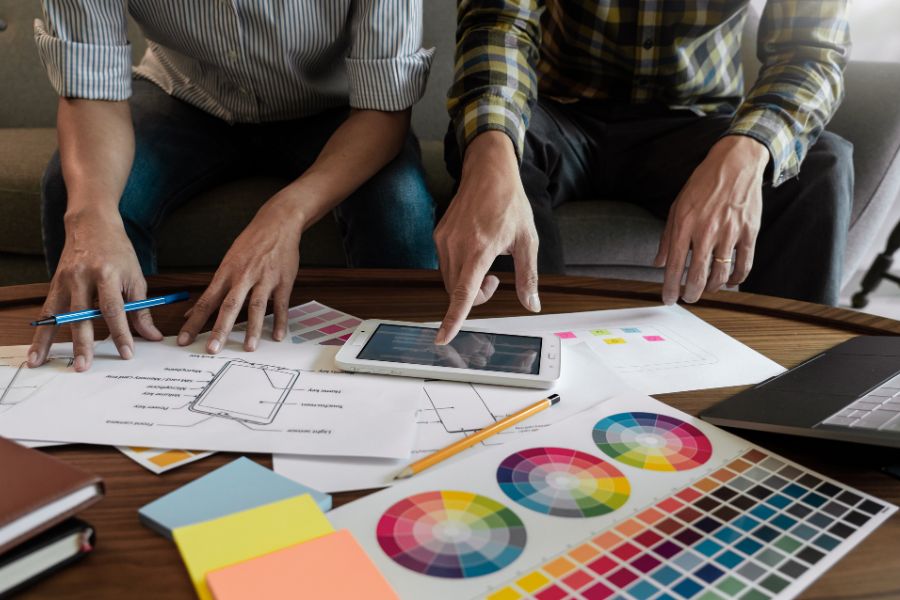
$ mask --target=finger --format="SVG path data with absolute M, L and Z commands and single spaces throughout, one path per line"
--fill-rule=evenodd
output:
M 183 325 L 178 336 L 177 341 L 178 345 L 183 346 L 191 344 L 195 340 L 201 329 L 206 323 L 213 312 L 219 305 L 225 294 L 224 285 L 215 279 L 196 302 L 191 309 L 191 313 Z
M 135 311 L 128 313 L 129 321 L 135 332 L 143 338 L 147 340 L 158 341 L 162 339 L 163 335 L 155 325 L 149 310 L 143 309 L 144 310 Z M 139 280 L 132 283 L 126 290 L 126 297 L 128 301 L 146 300 L 146 295 L 147 289 L 145 280 L 139 277 Z
M 435 241 L 437 249 L 439 268 L 446 291 L 449 294 L 453 288 L 450 282 L 451 279 L 456 277 L 451 275 L 450 263 L 447 250 L 436 236 Z
M 724 286 L 729 277 L 733 264 L 733 259 L 734 243 L 733 238 L 729 237 L 718 243 L 713 253 L 711 270 L 705 291 L 710 292 L 717 292 Z
M 662 234 L 660 240 L 657 254 L 653 261 L 653 265 L 658 268 L 665 267 L 667 263 L 667 258 L 670 244 L 671 234 L 671 225 L 672 219 L 671 215 L 667 220 Z
M 663 302 L 667 305 L 674 305 L 678 299 L 690 242 L 689 234 L 681 230 L 677 225 L 673 225 L 667 255 L 663 288 Z
M 728 286 L 735 286 L 739 285 L 745 281 L 751 270 L 754 258 L 755 245 L 751 242 L 742 241 L 737 244 L 735 258 L 734 269 L 728 281 Z
M 531 234 L 522 242 L 517 244 L 513 254 L 517 295 L 520 302 L 525 308 L 535 313 L 540 312 L 541 306 L 538 291 L 538 275 L 537 268 L 538 242 L 536 234 Z
M 130 360 L 134 354 L 134 343 L 124 309 L 124 301 L 122 295 L 122 287 L 118 279 L 102 280 L 98 286 L 99 308 L 109 328 L 111 338 L 120 356 L 126 360 Z
M 482 255 L 478 260 L 462 270 L 456 285 L 450 295 L 450 304 L 435 339 L 435 343 L 441 345 L 446 344 L 455 337 L 469 313 L 491 261 L 486 255 Z
M 30 368 L 37 367 L 45 363 L 53 340 L 59 326 L 51 325 L 46 326 L 37 326 L 29 349 L 27 362 Z M 38 319 L 45 319 L 64 311 L 68 303 L 68 296 L 65 292 L 59 291 L 52 286 Z
M 707 234 L 703 234 L 703 238 L 692 244 L 691 261 L 686 280 L 683 298 L 685 302 L 692 303 L 698 300 L 706 286 L 710 271 L 710 266 L 712 251 L 712 246 L 709 241 Z
M 488 301 L 496 291 L 499 285 L 499 279 L 494 275 L 487 274 L 484 279 L 474 301 L 473 306 L 478 306 Z
M 248 320 L 244 343 L 244 350 L 252 352 L 256 349 L 261 333 L 270 294 L 269 288 L 261 285 L 254 288 L 250 296 L 248 307 Z
M 291 282 L 276 287 L 273 297 L 273 310 L 274 314 L 273 333 L 273 340 L 280 341 L 287 335 L 289 305 L 293 282 Z
M 75 357 L 73 365 L 76 372 L 84 372 L 90 368 L 93 357 L 93 327 L 90 319 L 72 323 L 71 327 Z M 79 285 L 72 288 L 70 308 L 72 312 L 86 310 L 91 307 L 91 294 L 87 285 Z
M 211 354 L 217 354 L 225 344 L 227 337 L 231 330 L 238 316 L 248 292 L 247 288 L 233 288 L 227 295 L 222 302 L 214 325 L 210 332 L 206 347 L 207 352 Z

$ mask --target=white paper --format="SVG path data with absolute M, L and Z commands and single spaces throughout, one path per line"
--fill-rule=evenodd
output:
M 624 380 L 629 386 L 646 394 L 657 394 L 741 385 L 755 384 L 786 371 L 781 366 L 697 317 L 682 307 L 676 305 L 639 308 L 473 320 L 467 321 L 467 325 L 502 333 L 558 334 L 564 344 L 585 343 L 593 350 L 600 361 Z
M 70 343 L 58 343 L 51 346 L 46 363 L 39 368 L 31 369 L 27 367 L 27 356 L 30 345 L 0 347 L 0 420 L 3 414 L 17 404 L 25 400 L 66 370 L 72 363 L 72 348 Z M 36 448 L 59 445 L 57 442 L 30 440 L 14 440 L 27 447 Z
M 238 344 L 230 343 L 217 356 L 204 353 L 206 335 L 189 348 L 178 348 L 173 337 L 160 342 L 136 341 L 135 360 L 122 361 L 109 341 L 97 345 L 92 369 L 85 373 L 65 372 L 5 413 L 0 425 L 0 435 L 15 438 L 118 445 L 248 452 L 282 452 L 320 455 L 408 457 L 415 433 L 415 418 L 422 392 L 422 379 L 334 373 L 336 347 L 284 344 L 262 341 L 254 353 L 243 352 Z
M 682 498 L 686 503 L 717 497 L 711 490 L 724 487 L 720 481 L 744 480 L 745 486 L 723 489 L 734 497 L 741 493 L 733 490 L 767 486 L 776 490 L 785 489 L 790 480 L 800 482 L 802 495 L 822 484 L 822 475 L 808 483 L 809 472 L 795 464 L 764 451 L 755 468 L 744 460 L 741 472 L 720 470 L 759 447 L 648 397 L 635 393 L 610 400 L 533 436 L 522 437 L 452 464 L 434 468 L 390 488 L 345 505 L 329 513 L 329 519 L 335 527 L 349 529 L 401 598 L 457 599 L 482 597 L 521 581 L 530 590 L 507 594 L 510 598 L 539 595 L 549 579 L 561 587 L 565 593 L 574 595 L 563 577 L 556 579 L 551 568 L 529 578 L 536 570 L 576 548 L 591 549 L 587 558 L 577 559 L 574 551 L 565 562 L 584 561 L 582 568 L 595 580 L 582 589 L 588 589 L 595 584 L 606 585 L 624 598 L 635 576 L 653 584 L 660 594 L 675 588 L 681 580 L 698 572 L 705 563 L 734 577 L 737 568 L 752 563 L 746 556 L 732 553 L 739 566 L 725 566 L 694 551 L 703 539 L 721 549 L 736 538 L 719 539 L 710 533 L 723 525 L 714 519 L 708 519 L 713 525 L 708 529 L 691 529 L 688 525 L 675 523 L 675 531 L 691 534 L 690 540 L 678 536 L 677 554 L 662 562 L 640 544 L 655 546 L 661 539 L 671 544 L 673 530 L 659 529 L 654 533 L 652 527 L 633 517 L 661 503 L 666 506 L 658 509 L 659 520 L 667 513 L 673 513 L 698 527 L 697 518 L 677 512 L 685 505 L 672 497 L 695 483 L 709 477 L 700 489 L 691 487 Z M 628 464 L 604 453 L 594 441 L 594 426 L 606 417 L 635 411 L 659 414 L 685 421 L 708 440 L 712 450 L 704 458 L 684 464 L 686 468 L 675 471 L 651 470 Z M 867 498 L 877 503 L 867 523 L 853 526 L 835 545 L 797 575 L 792 569 L 777 573 L 788 582 L 776 597 L 792 598 L 895 512 L 896 507 L 856 491 L 849 505 L 858 507 Z M 525 467 L 512 479 L 541 492 L 527 497 L 534 503 L 529 507 L 506 493 L 498 480 L 500 466 L 506 459 L 521 460 L 515 453 L 531 448 L 561 450 L 557 457 L 573 451 L 591 455 L 578 463 L 554 461 L 544 452 L 533 469 Z M 648 576 L 646 567 L 622 583 L 615 575 L 604 580 L 587 565 L 599 557 L 617 564 L 606 572 L 608 576 L 635 558 L 643 552 L 661 568 L 674 568 L 676 575 L 662 584 Z M 403 566 L 388 556 L 387 552 L 414 552 L 417 557 L 429 557 L 423 564 L 444 566 L 458 564 L 460 554 L 464 565 L 494 568 L 475 576 L 453 578 L 430 575 Z M 696 433 L 677 434 L 685 426 L 677 422 L 663 433 L 649 432 L 640 425 L 631 430 L 635 444 L 653 448 L 662 447 L 680 457 L 688 456 L 687 446 L 669 439 L 698 440 Z M 447 503 L 420 504 L 395 519 L 388 518 L 378 529 L 383 515 L 395 504 L 418 494 L 438 491 L 462 492 Z M 813 535 L 822 534 L 835 520 L 828 515 L 850 513 L 836 501 L 826 508 L 824 496 L 816 503 L 810 502 L 825 520 L 799 522 L 792 517 L 793 525 L 772 524 L 783 531 L 796 526 L 816 529 Z M 506 524 L 516 520 L 496 518 L 495 508 L 484 512 L 485 501 L 471 498 L 471 494 L 484 496 L 510 510 L 521 523 L 515 536 Z M 767 513 L 750 513 L 765 520 L 790 504 L 805 504 L 802 498 L 783 495 L 788 504 L 769 504 L 753 499 Z M 777 536 L 765 538 L 761 549 L 787 564 Z M 619 529 L 618 541 L 598 542 L 598 536 L 627 521 L 629 525 Z M 578 498 L 578 515 L 559 516 L 551 510 L 571 505 Z M 812 538 L 798 532 L 793 540 L 795 552 Z M 652 542 L 631 541 L 643 530 L 655 536 Z M 593 514 L 580 512 L 585 505 L 603 509 Z M 696 511 L 718 510 L 720 502 L 714 502 L 712 510 L 696 504 Z M 586 471 L 584 464 L 600 465 L 603 471 Z M 428 550 L 423 553 L 418 548 L 428 548 L 445 556 L 437 559 Z M 734 528 L 738 538 L 751 534 Z M 727 523 L 734 517 L 715 514 Z M 380 537 L 388 541 L 386 551 L 379 541 Z M 831 480 L 830 484 L 846 490 L 845 486 Z M 762 566 L 764 571 L 775 573 L 775 568 Z M 737 508 L 737 514 L 746 514 L 747 508 Z M 749 525 L 749 529 L 760 526 L 759 520 Z M 757 558 L 756 550 L 746 550 Z M 488 521 L 483 514 L 494 514 Z M 625 448 L 635 448 L 629 441 Z M 454 520 L 454 514 L 465 515 Z M 748 493 L 744 499 L 756 497 Z M 489 558 L 481 562 L 481 554 Z M 757 580 L 766 580 L 767 573 Z M 746 590 L 754 587 L 745 583 Z M 577 488 L 580 492 L 568 493 Z
M 565 347 L 560 381 L 550 390 L 543 390 L 437 381 L 429 381 L 424 384 L 425 395 L 417 415 L 418 427 L 412 453 L 407 460 L 366 460 L 341 458 L 273 455 L 273 467 L 276 472 L 303 484 L 331 493 L 343 491 L 382 487 L 394 483 L 393 479 L 405 466 L 446 446 L 553 393 L 561 395 L 560 403 L 495 436 L 447 461 L 452 462 L 487 447 L 501 444 L 520 435 L 533 433 L 629 389 L 618 377 L 597 363 L 591 351 L 583 345 L 576 344 Z

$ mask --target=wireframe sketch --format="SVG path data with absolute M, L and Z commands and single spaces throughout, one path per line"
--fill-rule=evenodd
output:
M 10 364 L 0 364 L 3 368 L 0 372 L 0 411 L 15 405 L 26 399 L 43 385 L 58 374 L 49 368 L 35 369 L 29 369 L 25 361 L 17 362 Z M 51 357 L 48 362 L 57 362 L 71 367 L 73 357 Z
M 235 360 L 231 360 L 224 364 L 195 400 L 190 404 L 189 409 L 193 412 L 227 418 L 247 423 L 267 425 L 273 422 L 300 374 L 299 370 L 290 369 Z

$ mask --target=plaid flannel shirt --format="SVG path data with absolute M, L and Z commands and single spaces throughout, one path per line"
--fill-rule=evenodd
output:
M 796 175 L 806 154 L 844 97 L 843 72 L 849 53 L 848 0 L 768 0 L 760 22 L 757 53 L 762 64 L 758 79 L 744 98 L 741 41 L 749 0 L 459 0 L 455 79 L 447 103 L 461 148 L 485 130 L 503 130 L 513 141 L 520 159 L 532 106 L 539 94 L 564 102 L 595 99 L 632 103 L 656 103 L 705 111 L 737 110 L 727 134 L 747 135 L 765 144 L 770 152 L 773 184 L 777 185 Z

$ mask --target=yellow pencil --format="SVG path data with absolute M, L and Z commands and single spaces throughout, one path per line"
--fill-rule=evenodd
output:
M 481 430 L 413 463 L 407 467 L 396 476 L 394 480 L 405 479 L 457 454 L 491 436 L 512 426 L 537 413 L 558 403 L 561 397 L 557 394 L 553 394 L 548 397 L 537 402 Z

